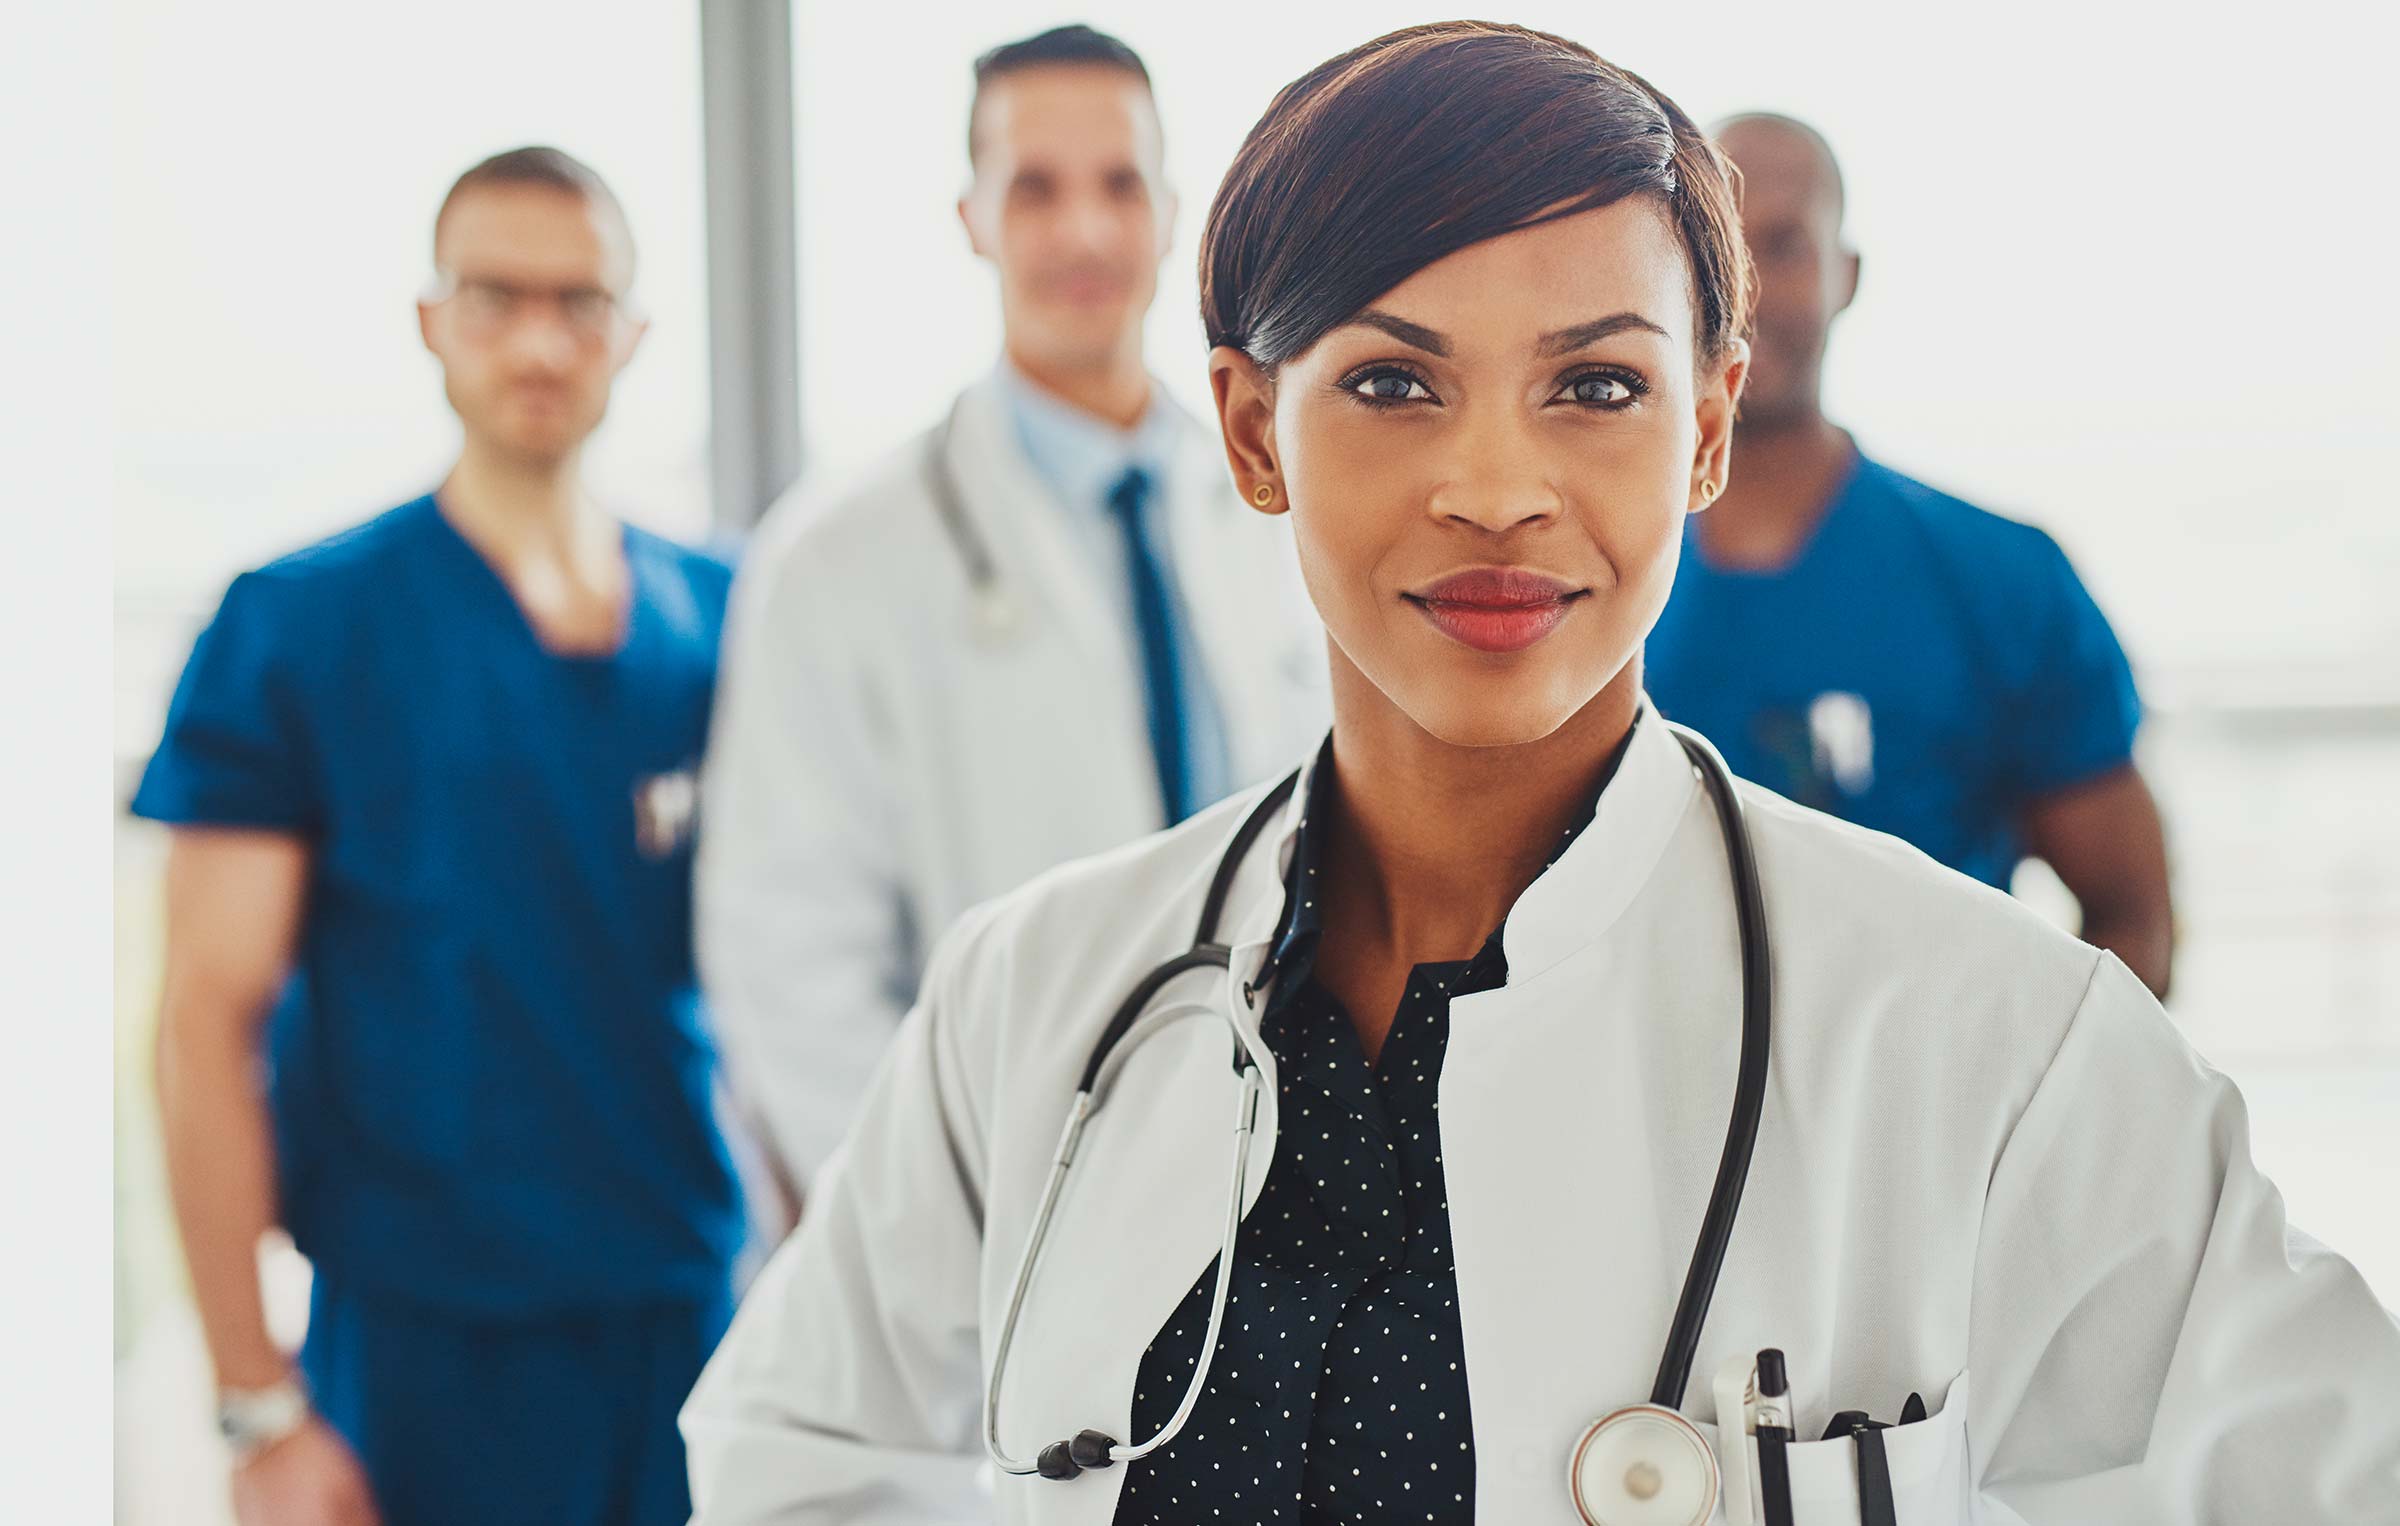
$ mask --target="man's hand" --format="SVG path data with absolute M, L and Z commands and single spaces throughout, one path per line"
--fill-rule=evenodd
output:
M 346 1442 L 321 1418 L 313 1415 L 292 1434 L 270 1444 L 236 1466 L 232 1483 L 235 1517 L 240 1526 L 380 1526 L 381 1520 L 363 1467 Z

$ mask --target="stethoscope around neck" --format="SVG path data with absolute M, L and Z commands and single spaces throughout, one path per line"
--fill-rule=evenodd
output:
M 963 393 L 927 440 L 921 464 L 934 510 L 968 580 L 970 603 L 970 627 L 980 644 L 999 647 L 1011 639 L 1024 626 L 1024 611 L 1005 585 L 990 545 L 970 514 L 949 453 L 963 399 Z
M 1018 1266 L 995 1351 L 984 1405 L 985 1441 L 992 1460 L 1004 1473 L 1061 1480 L 1145 1457 L 1174 1440 L 1188 1421 L 1202 1392 L 1220 1339 L 1245 1196 L 1249 1152 L 1263 1086 L 1260 1055 L 1228 1006 L 1189 999 L 1146 1010 L 1168 984 L 1195 970 L 1230 970 L 1232 952 L 1216 935 L 1236 869 L 1297 785 L 1297 771 L 1271 790 L 1244 819 L 1216 867 L 1191 948 L 1146 973 L 1116 1008 L 1090 1055 L 1067 1116 Z M 1234 1039 L 1233 1068 L 1237 1076 L 1232 1164 L 1207 1329 L 1181 1403 L 1154 1436 L 1128 1445 L 1095 1428 L 1047 1444 L 1029 1461 L 1010 1455 L 999 1438 L 1000 1394 L 1020 1316 L 1069 1172 L 1089 1120 L 1103 1105 L 1126 1060 L 1144 1039 L 1182 1017 L 1213 1012 L 1224 1017 Z M 1696 732 L 1665 722 L 1702 778 L 1717 815 L 1731 877 L 1742 964 L 1742 1041 L 1734 1102 L 1712 1191 L 1647 1402 L 1618 1408 L 1583 1429 L 1569 1461 L 1570 1491 L 1589 1526 L 1698 1526 L 1710 1517 L 1721 1489 L 1720 1464 L 1708 1441 L 1680 1409 L 1735 1223 L 1764 1107 L 1772 1026 L 1770 950 L 1755 858 L 1730 773 L 1712 746 Z M 1719 1425 L 1739 1433 L 1739 1421 L 1720 1414 Z M 1255 985 L 1244 983 L 1244 1001 L 1255 1003 Z

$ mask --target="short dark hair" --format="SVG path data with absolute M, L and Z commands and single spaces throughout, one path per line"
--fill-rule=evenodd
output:
M 1697 348 L 1704 363 L 1721 359 L 1748 333 L 1752 307 L 1750 264 L 1740 233 L 1730 164 L 1673 101 L 1576 42 L 1517 26 L 1449 21 L 1395 31 L 1322 64 L 1280 90 L 1239 151 L 1210 209 L 1199 253 L 1202 316 L 1210 344 L 1241 348 L 1270 373 L 1420 269 L 1487 238 L 1641 195 L 1660 202 L 1687 255 L 1694 291 Z
M 620 202 L 603 178 L 587 164 L 562 150 L 550 146 L 534 145 L 511 149 L 486 158 L 460 175 L 445 195 L 435 218 L 434 232 L 437 243 L 442 226 L 454 205 L 465 195 L 477 190 L 510 187 L 542 187 L 570 194 L 612 213 L 625 233 L 628 252 L 632 247 L 631 227 Z
M 973 67 L 975 85 L 968 122 L 968 148 L 970 163 L 974 162 L 979 146 L 977 130 L 984 93 L 992 83 L 1009 75 L 1047 66 L 1084 65 L 1114 68 L 1133 75 L 1147 90 L 1152 86 L 1149 74 L 1139 55 L 1121 40 L 1082 23 L 1058 26 L 1026 38 L 994 47 L 977 58 Z

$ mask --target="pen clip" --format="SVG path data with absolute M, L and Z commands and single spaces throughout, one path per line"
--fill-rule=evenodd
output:
M 1715 1405 L 1719 1465 L 1726 1521 L 1736 1526 L 1755 1526 L 1757 1495 L 1753 1452 L 1748 1440 L 1748 1404 L 1755 1358 L 1744 1353 L 1728 1357 L 1714 1373 L 1711 1387 Z

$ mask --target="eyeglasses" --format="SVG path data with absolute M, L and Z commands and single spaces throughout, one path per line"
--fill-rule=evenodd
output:
M 528 309 L 546 304 L 555 307 L 568 330 L 579 339 L 594 340 L 607 336 L 625 305 L 615 293 L 596 286 L 545 287 L 524 285 L 483 277 L 464 277 L 441 271 L 425 300 L 451 307 L 465 331 L 478 338 L 494 337 L 512 327 Z

